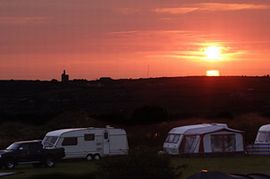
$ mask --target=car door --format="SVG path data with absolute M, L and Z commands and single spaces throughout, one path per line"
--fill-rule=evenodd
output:
M 29 155 L 28 160 L 31 161 L 40 161 L 42 156 L 42 144 L 40 143 L 31 143 L 29 146 Z
M 17 153 L 16 157 L 18 162 L 25 162 L 29 161 L 29 144 L 22 144 L 18 147 L 17 152 Z

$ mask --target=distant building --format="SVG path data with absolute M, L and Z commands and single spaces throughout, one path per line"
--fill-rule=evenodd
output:
M 102 77 L 98 79 L 100 80 L 98 81 L 105 82 L 109 82 L 114 80 L 110 77 Z
M 62 82 L 66 82 L 69 81 L 69 75 L 65 73 L 67 72 L 64 70 L 61 76 L 61 80 Z

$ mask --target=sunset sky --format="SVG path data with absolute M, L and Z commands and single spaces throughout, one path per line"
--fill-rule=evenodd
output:
M 218 70 L 221 75 L 265 75 L 270 73 L 270 0 L 214 0 L 210 1 L 190 0 L 0 0 L 0 79 L 34 79 L 49 80 L 53 78 L 59 79 L 62 70 L 66 69 L 72 79 L 94 79 L 104 76 L 109 76 L 113 78 L 131 78 L 171 76 L 205 75 L 207 70 Z M 210 46 L 217 46 L 221 51 L 220 59 L 210 61 L 205 54 L 205 49 Z

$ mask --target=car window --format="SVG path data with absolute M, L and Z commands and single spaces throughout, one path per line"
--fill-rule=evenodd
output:
M 19 150 L 26 151 L 30 150 L 29 149 L 29 144 L 22 144 L 19 146 Z
M 29 148 L 31 152 L 35 152 L 40 151 L 40 150 L 42 147 L 40 143 L 33 143 L 29 145 Z
M 5 149 L 9 150 L 17 150 L 18 149 L 20 145 L 18 143 L 14 143 L 12 144 Z

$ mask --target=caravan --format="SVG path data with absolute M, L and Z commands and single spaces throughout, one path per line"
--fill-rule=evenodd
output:
M 264 125 L 259 128 L 254 144 L 246 146 L 246 150 L 249 155 L 260 155 L 264 156 L 266 155 L 270 155 L 270 124 L 266 124 L 268 125 Z
M 164 152 L 175 155 L 180 154 L 200 154 L 223 153 L 244 153 L 244 144 L 242 131 L 231 129 L 225 124 L 199 124 L 197 125 L 192 125 L 177 127 L 170 130 L 166 139 L 163 146 Z
M 42 142 L 45 148 L 65 148 L 65 159 L 76 158 L 85 158 L 88 160 L 96 159 L 97 160 L 104 156 L 113 155 L 123 155 L 128 154 L 129 149 L 128 144 L 127 135 L 124 129 L 118 129 L 110 127 L 102 128 L 97 128 L 89 127 L 91 128 L 86 128 L 64 129 L 52 131 L 47 133 Z
M 255 144 L 270 144 L 270 124 L 266 124 L 268 125 L 264 125 L 259 128 L 258 132 L 256 137 Z

